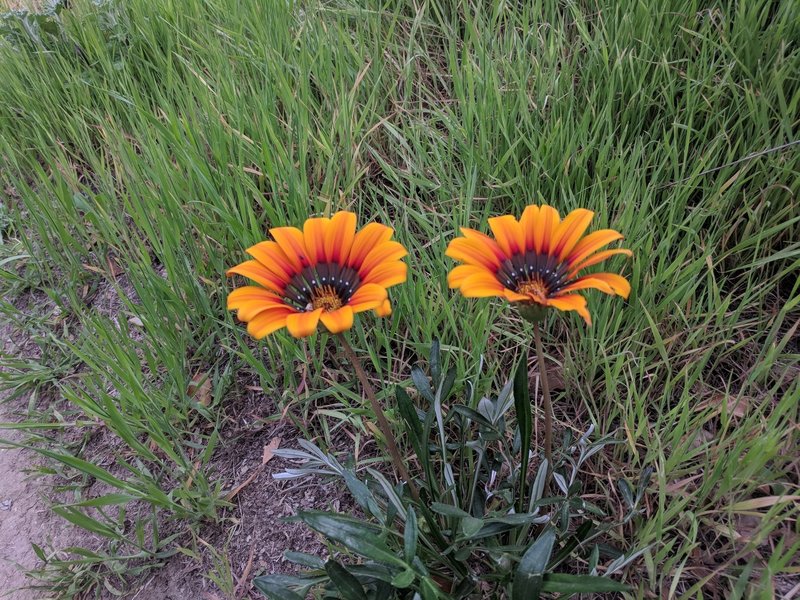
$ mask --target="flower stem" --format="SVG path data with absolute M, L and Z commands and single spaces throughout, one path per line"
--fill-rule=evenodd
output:
M 367 397 L 376 416 L 379 427 L 385 439 L 388 450 L 395 468 L 403 481 L 406 483 L 413 498 L 419 502 L 419 493 L 405 466 L 390 425 L 384 413 L 373 388 L 364 370 L 361 362 L 343 334 L 339 333 L 337 336 L 348 359 L 354 367 L 364 393 Z
M 534 337 L 537 355 L 537 361 L 542 389 L 543 399 L 543 405 L 545 417 L 545 457 L 548 462 L 548 470 L 552 472 L 553 467 L 552 452 L 552 429 L 553 413 L 544 354 L 542 346 L 539 323 L 535 322 L 533 325 L 534 331 Z

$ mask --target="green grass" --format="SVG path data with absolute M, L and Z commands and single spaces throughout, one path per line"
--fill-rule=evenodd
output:
M 124 442 L 112 473 L 92 475 L 122 479 L 110 508 L 141 499 L 187 520 L 213 517 L 221 502 L 214 474 L 207 471 L 226 412 L 250 373 L 299 421 L 327 434 L 343 424 L 333 415 L 314 415 L 315 392 L 356 427 L 363 427 L 357 394 L 321 379 L 322 339 L 299 343 L 282 333 L 255 345 L 224 308 L 231 283 L 222 274 L 275 224 L 300 224 L 308 216 L 346 208 L 390 224 L 410 251 L 410 282 L 391 291 L 396 312 L 392 320 L 360 319 L 352 337 L 380 374 L 398 380 L 434 336 L 442 340 L 463 381 L 470 354 L 484 353 L 490 369 L 510 366 L 531 334 L 500 302 L 465 300 L 447 289 L 445 247 L 462 224 L 485 228 L 488 215 L 520 212 L 528 202 L 550 202 L 562 212 L 581 206 L 597 211 L 595 226 L 620 229 L 635 258 L 610 263 L 629 277 L 634 290 L 627 302 L 590 293 L 594 326 L 587 330 L 574 314 L 549 318 L 548 351 L 563 371 L 564 387 L 555 400 L 561 426 L 586 427 L 589 423 L 626 441 L 596 468 L 632 478 L 647 465 L 655 466 L 648 516 L 622 534 L 633 547 L 649 547 L 635 579 L 636 597 L 694 597 L 718 588 L 727 597 L 770 590 L 777 575 L 797 573 L 796 500 L 752 509 L 752 498 L 797 494 L 800 286 L 800 157 L 799 134 L 800 12 L 792 2 L 703 3 L 693 2 L 399 2 L 299 2 L 131 0 L 114 7 L 82 3 L 62 12 L 64 36 L 0 47 L 0 174 L 5 191 L 0 273 L 8 297 L 41 290 L 59 310 L 49 315 L 2 306 L 49 349 L 33 370 L 17 363 L 3 375 L 8 386 L 24 389 L 51 386 L 85 416 L 103 421 Z M 114 283 L 111 259 L 137 294 L 113 319 L 91 308 L 90 295 L 103 281 Z M 157 553 L 171 542 L 124 533 L 111 510 L 100 534 Z M 213 400 L 207 408 L 185 393 L 193 376 L 201 370 L 212 378 Z M 741 516 L 757 517 L 755 531 L 737 531 Z M 306 371 L 311 392 L 293 395 Z M 80 520 L 83 498 L 64 515 Z M 78 361 L 86 367 L 62 377 Z

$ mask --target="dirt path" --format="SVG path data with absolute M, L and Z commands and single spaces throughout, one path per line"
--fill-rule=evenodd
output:
M 35 567 L 38 561 L 30 542 L 42 543 L 53 526 L 52 518 L 40 495 L 39 485 L 36 480 L 26 480 L 25 470 L 31 466 L 31 458 L 28 452 L 14 449 L 0 449 L 0 598 L 18 600 L 31 600 L 41 597 L 41 592 L 17 589 L 30 584 L 23 571 Z M 8 405 L 0 405 L 0 422 L 9 420 Z M 4 431 L 3 436 L 13 438 L 14 434 L 8 435 Z

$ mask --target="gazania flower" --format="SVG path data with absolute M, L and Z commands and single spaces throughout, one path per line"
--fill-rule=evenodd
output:
M 292 227 L 280 227 L 269 230 L 274 241 L 263 241 L 246 250 L 254 258 L 229 269 L 228 275 L 239 274 L 259 285 L 241 287 L 228 294 L 228 310 L 237 310 L 238 319 L 248 323 L 247 332 L 258 340 L 286 326 L 290 334 L 297 338 L 308 336 L 315 332 L 320 321 L 332 333 L 343 332 L 352 326 L 355 313 L 372 310 L 382 317 L 391 313 L 387 289 L 406 280 L 408 267 L 400 260 L 408 253 L 401 244 L 390 240 L 393 230 L 381 224 L 370 223 L 356 233 L 356 214 L 342 211 L 330 218 L 311 218 L 306 221 L 302 230 Z
M 585 300 L 577 291 L 592 288 L 627 298 L 630 292 L 630 284 L 622 276 L 611 273 L 595 273 L 578 277 L 579 272 L 616 254 L 633 255 L 628 249 L 611 249 L 597 252 L 604 246 L 623 237 L 619 232 L 610 229 L 600 230 L 584 236 L 595 213 L 585 209 L 574 210 L 561 220 L 557 210 L 547 205 L 540 206 L 532 205 L 526 208 L 519 220 L 510 215 L 488 219 L 495 238 L 467 228 L 461 228 L 464 237 L 453 239 L 447 248 L 446 255 L 465 264 L 454 268 L 448 275 L 449 286 L 460 290 L 465 297 L 502 297 L 513 303 L 519 303 L 523 313 L 532 309 L 551 307 L 566 311 L 576 311 L 591 326 L 591 319 Z

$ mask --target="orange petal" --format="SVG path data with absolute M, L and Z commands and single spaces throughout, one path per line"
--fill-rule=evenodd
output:
M 303 233 L 298 229 L 294 227 L 278 227 L 270 230 L 270 233 L 278 244 L 294 268 L 295 272 L 299 272 L 306 266 L 310 264 L 307 250 L 304 243 Z
M 601 247 L 606 245 L 623 237 L 619 232 L 609 229 L 595 231 L 588 235 L 577 243 L 568 256 L 565 262 L 571 266 L 582 261 Z
M 614 293 L 613 289 L 605 282 L 599 279 L 595 279 L 593 275 L 589 275 L 577 279 L 557 292 L 558 295 L 566 294 L 570 292 L 585 289 L 597 289 L 605 293 L 610 294 Z
M 227 306 L 228 310 L 233 310 L 239 308 L 240 303 L 254 300 L 262 300 L 266 301 L 271 300 L 282 301 L 282 297 L 264 288 L 256 286 L 243 286 L 233 290 L 228 294 L 227 301 Z
M 488 221 L 498 245 L 509 258 L 524 251 L 525 243 L 525 237 L 519 222 L 512 215 L 506 215 L 498 217 L 490 218 Z
M 555 298 L 551 298 L 547 300 L 547 305 L 563 311 L 577 311 L 580 316 L 585 320 L 587 326 L 591 326 L 591 317 L 587 308 L 587 304 L 585 298 L 578 294 L 572 294 Z
M 289 332 L 293 337 L 298 338 L 306 337 L 312 334 L 316 331 L 323 309 L 320 308 L 309 312 L 297 312 L 290 314 L 286 317 L 286 325 Z
M 230 293 L 227 300 L 227 305 L 229 310 L 237 310 L 237 316 L 240 321 L 246 322 L 251 320 L 258 314 L 266 310 L 286 306 L 282 298 L 274 294 L 263 288 L 252 286 L 246 286 L 237 289 Z
M 325 241 L 330 219 L 326 218 L 310 218 L 305 221 L 303 229 L 303 237 L 304 245 L 308 253 L 308 258 L 312 265 L 326 261 L 325 250 Z
M 499 262 L 503 262 L 509 257 L 501 248 L 495 240 L 489 236 L 481 232 L 464 227 L 463 226 L 460 230 L 465 238 L 479 241 L 495 255 Z
M 346 305 L 338 309 L 330 312 L 322 312 L 320 319 L 330 333 L 336 334 L 351 328 L 354 321 L 354 313 L 351 306 Z
M 366 279 L 374 269 L 383 263 L 396 261 L 407 255 L 407 250 L 399 243 L 395 241 L 388 241 L 381 244 L 372 249 L 367 255 L 363 261 L 359 270 L 359 275 L 362 279 Z
M 407 279 L 407 265 L 401 261 L 396 261 L 392 262 L 385 262 L 372 269 L 368 275 L 364 278 L 363 283 L 374 283 L 386 288 L 405 282 Z
M 247 249 L 246 252 L 268 269 L 277 275 L 281 276 L 288 282 L 296 272 L 289 260 L 276 242 L 272 241 L 263 241 Z
M 554 230 L 558 225 L 560 221 L 560 217 L 557 210 L 547 205 L 541 205 L 538 218 L 534 232 L 534 250 L 540 254 L 549 254 L 550 244 Z
M 617 274 L 611 273 L 595 273 L 588 276 L 590 278 L 604 282 L 609 287 L 610 287 L 613 293 L 627 299 L 630 293 L 631 289 L 630 283 L 623 277 Z
M 559 258 L 560 260 L 567 256 L 573 249 L 585 232 L 594 216 L 594 212 L 586 209 L 576 209 L 568 214 L 555 230 L 553 234 L 550 254 Z
M 375 309 L 376 316 L 381 317 L 387 317 L 391 315 L 392 311 L 390 300 L 386 298 L 380 306 Z
M 355 234 L 347 264 L 358 270 L 369 252 L 374 248 L 390 240 L 393 232 L 391 228 L 378 223 L 369 223 Z
M 366 283 L 355 290 L 348 303 L 352 308 L 355 313 L 373 309 L 380 307 L 384 301 L 388 298 L 388 293 L 386 289 L 374 283 Z
M 238 274 L 248 278 L 265 287 L 273 290 L 279 293 L 283 292 L 286 282 L 280 277 L 269 270 L 256 260 L 250 260 L 242 263 L 228 270 L 225 274 Z
M 514 291 L 504 287 L 503 296 L 510 302 L 531 301 L 532 299 L 537 302 L 537 300 L 528 295 L 520 294 Z
M 599 263 L 615 255 L 623 254 L 631 257 L 634 254 L 628 249 L 621 249 L 612 249 L 596 253 L 583 261 L 575 265 L 569 272 L 568 277 L 573 278 L 579 271 Z
M 247 330 L 250 335 L 256 339 L 260 339 L 278 330 L 286 325 L 287 317 L 295 312 L 292 308 L 286 307 L 268 310 L 261 313 L 254 317 L 248 324 Z
M 482 266 L 494 273 L 500 265 L 500 261 L 491 248 L 483 242 L 476 239 L 462 238 L 455 238 L 449 244 L 445 254 L 446 256 L 470 265 Z
M 485 272 L 474 274 L 466 278 L 462 283 L 460 289 L 461 292 L 465 297 L 472 298 L 492 297 L 493 296 L 504 297 L 504 286 L 492 275 Z
M 328 262 L 332 262 L 344 264 L 350 254 L 355 235 L 357 220 L 355 213 L 344 211 L 339 211 L 331 218 L 325 239 L 325 252 Z
M 539 206 L 535 205 L 529 205 L 524 210 L 520 219 L 520 226 L 522 230 L 525 241 L 525 247 L 526 251 L 534 250 L 535 246 L 534 239 L 534 234 L 537 222 L 539 218 Z
M 493 273 L 482 266 L 471 265 L 467 265 L 460 265 L 453 268 L 449 273 L 447 278 L 449 289 L 459 288 L 466 278 L 477 273 L 486 273 L 493 276 Z

